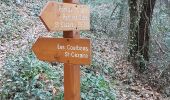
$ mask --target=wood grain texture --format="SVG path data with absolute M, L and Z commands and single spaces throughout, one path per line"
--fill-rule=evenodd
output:
M 80 100 L 80 65 L 74 65 L 68 64 L 64 64 L 64 100 Z M 80 34 L 79 31 L 64 31 L 63 33 L 63 37 L 66 38 L 80 38 Z M 68 3 L 79 3 L 79 0 L 63 0 L 63 2 Z
M 49 1 L 46 5 L 41 12 L 39 16 L 41 20 L 49 32 L 50 31 L 61 31 L 84 30 L 89 30 L 90 28 L 90 12 L 89 7 L 85 5 L 81 5 L 68 3 L 60 3 L 53 1 Z M 66 0 L 68 1 L 70 0 Z
M 67 64 L 65 62 L 64 67 L 64 100 L 80 100 L 80 65 L 77 65 Z
M 74 38 L 56 38 L 42 37 L 38 38 L 38 39 L 33 46 L 32 49 L 39 60 L 51 62 L 58 62 L 74 64 L 91 64 L 91 45 L 90 39 L 78 39 L 79 35 L 78 32 L 74 35 L 67 32 L 65 32 L 65 34 L 66 36 L 63 37 L 70 36 Z
M 67 64 L 65 62 L 64 67 L 64 100 L 80 100 L 80 65 L 77 65 Z M 66 38 L 80 38 L 80 34 L 79 31 L 64 31 L 63 33 L 63 37 Z

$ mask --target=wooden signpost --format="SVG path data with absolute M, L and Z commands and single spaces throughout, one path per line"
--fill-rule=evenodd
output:
M 80 35 L 79 30 L 90 30 L 90 11 L 88 6 L 83 5 L 79 5 L 79 0 L 63 0 L 64 3 L 58 3 L 54 1 L 49 1 L 45 7 L 44 7 L 39 16 L 41 20 L 49 32 L 50 31 L 63 31 L 63 38 L 48 38 L 42 37 L 38 38 L 38 39 L 33 46 L 32 49 L 39 60 L 51 62 L 63 62 L 64 64 L 64 100 L 80 100 L 80 64 L 91 64 L 91 46 L 90 39 L 80 39 Z

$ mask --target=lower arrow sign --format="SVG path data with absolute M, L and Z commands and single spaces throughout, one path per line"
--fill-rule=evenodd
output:
M 63 38 L 48 38 L 40 37 L 42 38 L 38 38 L 38 39 L 33 46 L 32 49 L 35 54 L 39 60 L 51 62 L 58 62 L 74 64 L 91 64 L 91 43 L 90 39 L 81 39 Z

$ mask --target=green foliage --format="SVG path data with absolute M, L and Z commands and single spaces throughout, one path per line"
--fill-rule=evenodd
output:
M 155 7 L 152 21 L 151 26 L 151 42 L 152 40 L 150 50 L 151 59 L 150 61 L 154 63 L 158 68 L 160 70 L 165 69 L 169 64 L 170 58 L 170 54 L 169 56 L 170 52 L 169 50 L 170 42 L 170 30 L 169 15 L 166 11 L 167 7 L 165 6 L 164 2 L 161 1 L 156 3 L 156 7 Z M 159 5 L 162 3 L 164 5 Z
M 91 31 L 98 34 L 95 35 L 101 37 L 100 35 L 105 34 L 106 34 L 114 38 L 124 38 L 126 36 L 128 25 L 127 21 L 125 20 L 125 16 L 124 16 L 128 11 L 129 10 L 125 8 L 129 7 L 127 5 L 127 1 L 121 0 L 98 0 L 92 1 L 84 0 L 89 2 L 86 3 L 90 6 L 91 10 L 90 9 L 91 13 Z
M 6 5 L 2 3 L 0 7 L 1 11 L 0 9 L 0 24 L 1 22 L 0 26 L 2 23 L 2 27 L 0 29 L 0 38 L 3 39 L 10 40 L 15 37 L 19 38 L 22 36 L 19 36 L 19 32 L 20 33 L 28 29 L 30 25 L 31 27 L 32 25 L 32 24 L 31 20 L 30 20 L 24 16 L 22 16 L 17 8 L 10 6 L 6 6 Z
M 165 34 L 165 42 L 168 48 L 170 48 L 170 32 L 166 33 Z
M 55 69 L 49 64 L 39 61 L 32 53 L 20 52 L 14 55 L 9 55 L 6 59 L 5 65 L 3 67 L 3 75 L 0 77 L 3 81 L 2 87 L 0 95 L 0 99 L 5 100 L 12 99 L 16 100 L 35 99 L 42 100 L 46 99 L 48 100 L 52 99 L 59 100 L 63 100 L 64 93 L 63 88 L 63 66 L 58 65 Z M 0 23 L 2 20 L 2 27 L 0 30 L 0 37 L 6 41 L 18 38 L 23 38 L 21 34 L 31 28 L 29 27 L 35 25 L 36 21 L 41 10 L 48 0 L 37 1 L 31 0 L 20 0 L 23 1 L 22 5 L 15 4 L 15 0 L 2 0 L 3 3 L 0 7 Z M 88 69 L 83 69 L 83 73 L 86 75 L 81 77 L 81 98 L 84 100 L 89 100 L 93 99 L 98 100 L 114 100 L 115 98 L 114 90 L 110 82 L 114 76 L 114 72 L 112 66 L 108 64 L 107 60 L 103 61 L 99 61 L 98 58 L 93 58 L 94 60 L 92 66 Z M 91 8 L 91 23 L 92 29 L 99 33 L 96 35 L 105 34 L 107 30 L 111 30 L 112 33 L 114 28 L 109 28 L 115 25 L 113 20 L 117 18 L 113 15 L 111 20 L 110 18 L 111 12 L 115 6 L 112 0 L 93 0 L 95 1 L 87 0 L 81 0 L 83 4 L 89 4 Z M 58 94 L 54 94 L 53 90 L 56 90 Z M 58 37 L 58 33 L 53 35 Z M 54 0 L 60 2 L 63 0 Z M 22 8 L 26 7 L 26 10 L 22 9 Z M 104 4 L 110 4 L 108 6 Z M 20 12 L 21 8 L 23 11 Z
M 15 1 L 13 0 L 1 0 L 0 3 L 2 4 L 3 3 L 7 5 L 9 5 L 13 3 Z
M 105 78 L 105 75 L 101 74 L 95 74 L 91 72 L 89 73 L 85 73 L 85 74 L 81 79 L 81 94 L 82 100 L 115 100 L 115 93 L 113 89 L 112 90 L 111 85 L 109 79 Z
M 111 24 L 111 26 L 113 25 L 112 21 L 113 23 L 113 19 L 110 18 L 113 7 L 111 5 L 113 4 L 109 4 L 106 6 L 107 5 L 95 6 L 93 7 L 93 4 L 92 2 L 91 5 L 93 8 L 92 7 L 91 12 L 91 19 L 90 17 L 91 21 L 91 30 L 94 32 L 100 32 L 108 34 L 107 32 L 110 31 L 112 31 L 110 30 L 114 28 L 112 28 L 108 30 L 107 26 L 108 28 Z
M 54 100 L 64 100 L 64 92 L 60 92 L 57 96 L 54 97 Z
M 4 70 L 1 79 L 3 79 L 2 91 L 0 95 L 0 98 L 4 100 L 11 99 L 17 100 L 19 99 L 23 100 L 28 99 L 32 99 L 45 100 L 45 99 L 49 100 L 53 99 L 58 100 L 62 100 L 64 95 L 63 86 L 63 69 L 58 66 L 57 67 L 57 68 L 50 67 L 51 65 L 42 62 L 38 60 L 37 59 L 32 53 L 28 54 L 22 54 L 26 52 L 20 52 L 19 54 L 11 55 L 8 56 L 6 60 L 5 64 L 3 67 Z M 112 87 L 108 74 L 112 75 L 111 67 L 106 67 L 100 68 L 99 73 L 95 73 L 98 71 L 94 68 L 99 68 L 97 63 L 94 63 L 90 69 L 85 68 L 87 69 L 82 68 L 84 74 L 85 75 L 81 77 L 81 98 L 84 100 L 89 100 L 93 99 L 100 100 L 114 100 L 115 98 L 114 90 Z M 56 93 L 58 94 L 54 94 L 53 90 L 59 91 Z M 91 70 L 96 70 L 96 72 L 95 72 Z
M 53 68 L 51 68 L 49 64 L 38 61 L 32 54 L 28 54 L 30 55 L 10 55 L 7 59 L 4 67 L 3 78 L 3 84 L 2 88 L 1 99 L 5 100 L 6 99 L 12 99 L 16 100 L 21 99 L 28 99 L 28 98 L 44 100 L 47 99 L 49 100 L 52 99 L 53 95 L 52 90 L 55 88 L 54 85 L 57 87 L 60 83 L 61 85 L 60 78 L 61 77 L 55 77 L 60 75 L 62 71 L 57 71 Z
M 113 85 L 111 84 L 114 79 L 115 75 L 114 73 L 115 73 L 112 66 L 109 66 L 108 62 L 103 61 L 102 65 L 101 62 L 95 58 L 93 58 L 92 65 L 88 68 L 82 68 L 83 74 L 81 78 L 81 94 L 82 100 L 91 100 L 95 99 L 96 100 L 115 100 L 115 92 L 113 88 Z

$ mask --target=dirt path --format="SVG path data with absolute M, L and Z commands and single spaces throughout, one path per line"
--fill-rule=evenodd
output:
M 116 81 L 114 86 L 116 87 L 114 88 L 116 92 L 118 100 L 166 100 L 161 94 L 155 91 L 147 84 L 142 84 L 142 82 L 138 79 L 134 77 L 137 76 L 137 73 L 134 71 L 133 66 L 132 66 L 126 61 L 119 61 L 121 62 L 117 63 L 116 70 L 117 70 L 116 75 L 117 81 Z

